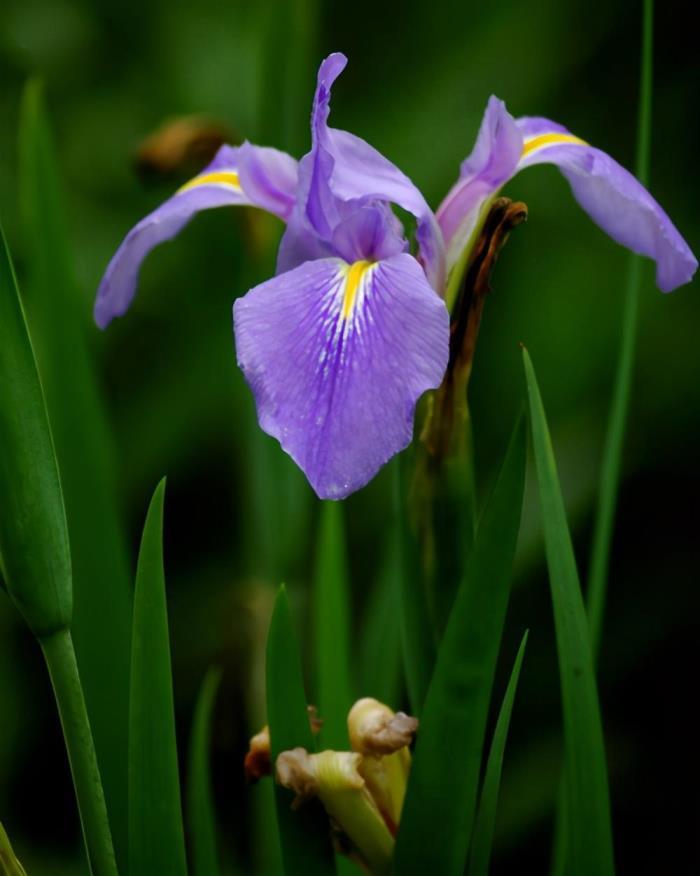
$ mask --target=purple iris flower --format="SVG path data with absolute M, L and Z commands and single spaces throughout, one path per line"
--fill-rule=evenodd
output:
M 591 146 L 557 123 L 538 117 L 522 117 L 516 120 L 508 111 L 502 101 L 492 96 L 489 100 L 473 152 L 461 165 L 460 177 L 438 209 L 437 216 L 446 241 L 448 271 L 455 265 L 477 229 L 492 199 L 505 184 L 522 169 L 538 164 L 547 163 L 556 165 L 568 180 L 575 198 L 592 219 L 617 242 L 638 254 L 650 257 L 656 262 L 656 281 L 661 291 L 668 292 L 691 280 L 699 263 L 665 212 L 638 181 L 607 154 Z
M 517 171 L 536 162 L 556 162 L 569 179 L 579 202 L 615 240 L 656 260 L 659 286 L 666 291 L 690 279 L 698 263 L 666 215 L 637 181 L 605 154 L 588 146 L 560 126 L 542 119 L 513 119 L 499 100 L 491 99 L 472 155 L 463 163 L 461 176 L 435 216 L 417 188 L 400 170 L 359 137 L 327 126 L 331 86 L 346 65 L 346 57 L 336 52 L 321 64 L 311 118 L 312 148 L 299 162 L 282 152 L 249 144 L 221 147 L 212 163 L 130 231 L 108 266 L 95 302 L 95 320 L 101 328 L 127 310 L 135 294 L 140 264 L 153 247 L 175 236 L 198 211 L 219 206 L 246 205 L 262 208 L 281 218 L 287 227 L 279 248 L 276 277 L 251 290 L 234 304 L 234 330 L 238 361 L 254 394 L 261 428 L 276 439 L 301 467 L 320 498 L 341 499 L 366 484 L 389 459 L 411 442 L 416 402 L 424 392 L 439 387 L 448 362 L 449 316 L 444 300 L 447 274 L 469 248 L 493 197 Z M 416 218 L 416 255 L 391 207 L 396 204 Z

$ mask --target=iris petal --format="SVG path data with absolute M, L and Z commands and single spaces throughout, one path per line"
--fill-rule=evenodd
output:
M 339 258 L 327 258 L 304 264 L 256 287 L 234 304 L 234 325 L 238 361 L 254 393 L 261 429 L 276 437 L 305 473 L 320 498 L 339 499 L 364 486 L 391 457 L 411 442 L 416 401 L 427 390 L 439 386 L 448 360 L 449 318 L 444 304 L 429 285 L 420 264 L 409 254 L 400 254 L 383 261 L 350 264 Z
M 595 222 L 617 242 L 637 253 L 652 258 L 657 263 L 656 282 L 662 291 L 669 291 L 691 280 L 697 266 L 697 260 L 665 212 L 644 187 L 627 171 L 605 153 L 591 146 L 559 124 L 540 117 L 512 118 L 502 102 L 492 97 L 489 102 L 474 151 L 463 164 L 460 178 L 443 202 L 437 214 L 448 248 L 448 270 L 456 263 L 479 219 L 482 209 L 504 184 L 521 170 L 536 164 L 549 163 L 557 165 L 569 182 L 576 200 Z
M 211 208 L 234 205 L 249 205 L 258 206 L 284 218 L 290 213 L 294 202 L 296 183 L 296 162 L 289 156 L 276 150 L 245 145 L 241 147 L 222 146 L 210 165 L 150 214 L 143 219 L 129 232 L 111 260 L 99 287 L 94 309 L 95 321 L 104 329 L 114 317 L 124 315 L 135 295 L 141 263 L 153 248 L 177 235 L 198 212 Z
M 348 132 L 327 127 L 332 85 L 348 63 L 346 57 L 340 53 L 334 53 L 324 60 L 319 71 L 312 113 L 312 151 L 300 161 L 299 176 L 300 215 L 292 219 L 287 233 L 292 240 L 283 242 L 280 261 L 286 266 L 299 263 L 303 253 L 303 231 L 299 228 L 305 224 L 323 240 L 330 242 L 339 223 L 348 218 L 348 205 L 356 205 L 360 202 L 386 201 L 396 204 L 415 216 L 418 221 L 416 236 L 426 273 L 434 289 L 441 293 L 444 279 L 444 242 L 437 220 L 422 194 L 403 172 L 362 139 Z M 358 252 L 356 258 L 366 257 L 365 253 Z
M 612 239 L 636 253 L 652 258 L 656 263 L 656 282 L 661 291 L 668 292 L 690 281 L 697 268 L 697 260 L 667 214 L 635 177 L 604 152 L 587 144 L 564 129 L 551 123 L 548 128 L 544 119 L 523 119 L 518 122 L 525 136 L 523 155 L 517 170 L 537 164 L 555 164 L 570 183 L 575 199 L 585 211 Z
M 475 230 L 483 206 L 516 171 L 522 152 L 523 137 L 502 101 L 492 96 L 489 100 L 472 153 L 462 163 L 459 178 L 439 207 L 437 217 L 447 245 L 447 271 L 454 266 Z

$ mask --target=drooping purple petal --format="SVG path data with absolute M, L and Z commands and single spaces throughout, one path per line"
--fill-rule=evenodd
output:
M 698 264 L 692 252 L 666 213 L 635 177 L 605 153 L 581 141 L 564 129 L 544 119 L 525 118 L 518 122 L 525 136 L 523 156 L 518 169 L 545 163 L 555 164 L 569 182 L 576 200 L 592 219 L 617 242 L 638 254 L 652 258 L 656 263 L 656 282 L 661 291 L 668 292 L 692 280 Z
M 312 151 L 300 161 L 299 178 L 300 217 L 291 221 L 289 235 L 298 240 L 302 233 L 297 226 L 305 222 L 324 240 L 329 241 L 339 223 L 348 218 L 347 203 L 388 201 L 396 204 L 414 215 L 418 221 L 416 235 L 422 260 L 427 276 L 435 289 L 441 291 L 444 279 L 444 241 L 435 217 L 421 193 L 396 166 L 363 140 L 348 132 L 328 127 L 331 87 L 348 62 L 346 57 L 338 52 L 325 59 L 320 68 L 312 113 Z M 284 244 L 285 263 L 290 264 L 293 259 L 286 257 L 292 248 Z M 368 258 L 368 253 L 356 252 L 355 259 Z
M 505 183 L 519 171 L 534 164 L 550 163 L 557 165 L 569 182 L 576 200 L 595 222 L 617 242 L 636 252 L 655 259 L 657 284 L 662 291 L 669 291 L 690 281 L 697 267 L 697 260 L 663 209 L 634 177 L 604 152 L 589 145 L 559 124 L 540 117 L 526 117 L 516 120 L 507 112 L 504 103 L 491 97 L 474 151 L 462 166 L 462 175 L 441 205 L 437 213 L 448 248 L 448 270 L 456 262 L 475 227 L 483 208 Z M 516 155 L 519 141 L 520 153 Z
M 276 438 L 301 467 L 320 498 L 340 499 L 366 484 L 386 461 L 411 442 L 415 404 L 424 391 L 439 386 L 448 360 L 449 318 L 445 305 L 429 285 L 420 264 L 409 254 L 399 254 L 381 262 L 348 264 L 338 257 L 306 263 L 255 288 L 234 304 L 234 326 L 238 360 L 255 396 L 260 427 Z
M 100 327 L 105 328 L 113 318 L 126 312 L 135 294 L 141 265 L 148 253 L 159 244 L 174 237 L 201 210 L 230 205 L 244 205 L 259 206 L 285 219 L 294 206 L 296 189 L 296 162 L 289 156 L 276 150 L 245 144 L 241 147 L 222 146 L 212 162 L 199 174 L 150 214 L 143 219 L 129 232 L 111 260 L 99 287 L 94 308 L 94 317 Z

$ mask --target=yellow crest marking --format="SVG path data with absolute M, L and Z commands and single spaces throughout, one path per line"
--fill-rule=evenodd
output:
M 557 133 L 550 133 L 536 136 L 524 143 L 522 153 L 522 158 L 540 148 L 552 145 L 569 144 L 576 145 L 589 146 L 587 142 L 579 138 L 574 135 Z
M 231 171 L 215 171 L 194 178 L 182 186 L 178 191 L 179 194 L 202 185 L 213 184 L 223 184 L 234 188 L 240 191 L 240 185 L 238 173 Z
M 344 294 L 341 315 L 344 320 L 348 318 L 352 312 L 360 285 L 367 271 L 372 267 L 374 263 L 366 260 L 360 260 L 347 267 L 346 272 Z

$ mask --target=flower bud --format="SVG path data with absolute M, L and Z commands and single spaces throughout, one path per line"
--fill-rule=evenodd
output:
M 309 798 L 317 796 L 335 825 L 348 837 L 358 856 L 373 874 L 383 874 L 388 872 L 394 847 L 394 840 L 359 770 L 363 760 L 359 753 L 327 751 L 310 755 L 303 747 L 289 751 L 282 752 L 277 759 L 276 770 L 277 782 L 297 794 L 293 806 L 297 807 Z
M 374 699 L 364 698 L 355 703 L 348 716 L 348 728 L 352 750 L 364 755 L 358 770 L 364 778 L 370 791 L 392 834 L 396 835 L 405 796 L 411 761 L 410 747 L 418 727 L 418 720 L 402 712 L 394 713 L 390 708 Z

